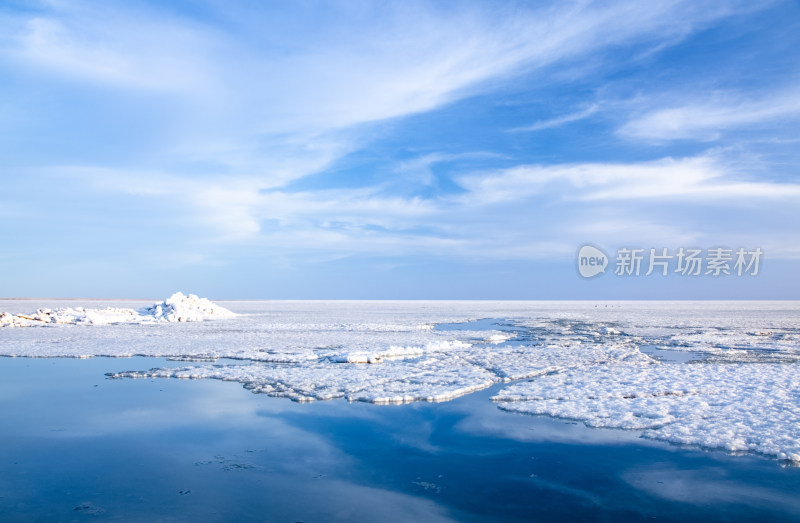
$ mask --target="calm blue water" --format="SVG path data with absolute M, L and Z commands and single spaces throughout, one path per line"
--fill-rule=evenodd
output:
M 154 358 L 68 360 L 0 358 L 0 518 L 4 521 L 204 520 L 301 521 L 759 521 L 797 521 L 800 517 L 800 469 L 783 467 L 774 460 L 701 451 L 641 440 L 632 432 L 590 429 L 571 422 L 501 412 L 489 400 L 491 389 L 446 403 L 385 406 L 337 401 L 302 404 L 250 393 L 237 384 L 208 380 L 108 380 L 104 373 L 185 364 Z

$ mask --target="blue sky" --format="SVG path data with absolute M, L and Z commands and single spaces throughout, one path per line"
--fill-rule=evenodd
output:
M 177 2 L 85 2 L 0 2 L 0 296 L 162 297 L 177 289 L 217 298 L 426 298 L 528 299 L 719 298 L 795 299 L 800 295 L 800 45 L 800 6 L 796 1 L 528 2 Z M 618 248 L 762 248 L 764 256 L 758 277 L 618 277 L 608 272 L 589 281 L 577 275 L 576 250 L 588 241 L 613 255 Z

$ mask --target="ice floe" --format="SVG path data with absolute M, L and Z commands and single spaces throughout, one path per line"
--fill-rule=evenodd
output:
M 490 386 L 498 380 L 491 372 L 461 360 L 448 358 L 433 358 L 415 362 L 399 362 L 395 365 L 334 365 L 323 362 L 316 362 L 298 366 L 276 366 L 260 364 L 242 365 L 209 365 L 117 373 L 111 377 L 145 378 L 162 377 L 192 379 L 209 378 L 242 383 L 248 389 L 254 392 L 289 398 L 302 402 L 343 398 L 352 401 L 363 401 L 382 404 L 421 401 L 435 402 L 448 400 Z
M 488 353 L 465 343 L 456 342 L 435 344 L 432 350 L 422 350 L 417 353 L 415 347 L 408 348 L 417 358 L 407 360 L 402 357 L 384 361 L 382 365 L 362 365 L 378 355 L 344 354 L 298 365 L 273 365 L 258 363 L 247 365 L 209 365 L 124 372 L 113 374 L 113 378 L 155 378 L 214 379 L 239 382 L 251 391 L 303 401 L 324 400 L 337 398 L 376 403 L 406 403 L 416 401 L 436 402 L 449 400 L 511 379 L 541 375 L 562 370 L 575 366 L 621 362 L 651 364 L 653 360 L 631 348 L 610 347 L 603 350 L 590 350 L 585 347 L 550 347 L 527 351 L 521 348 Z M 395 348 L 392 352 L 407 354 L 403 349 Z
M 643 366 L 613 365 L 575 368 L 509 386 L 492 398 L 502 409 L 532 414 L 541 414 L 583 421 L 588 426 L 642 430 L 642 436 L 678 443 L 736 451 L 753 451 L 783 459 L 800 461 L 800 364 L 748 363 L 718 364 L 699 363 L 695 364 L 660 364 Z

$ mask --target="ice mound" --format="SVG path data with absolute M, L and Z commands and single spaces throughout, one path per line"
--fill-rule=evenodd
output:
M 236 317 L 234 313 L 212 302 L 206 298 L 201 298 L 192 294 L 185 296 L 182 292 L 177 292 L 162 302 L 140 310 L 141 314 L 147 317 L 151 316 L 157 321 L 175 322 L 202 321 L 209 319 L 224 319 Z
M 182 292 L 178 292 L 161 302 L 137 311 L 133 309 L 109 307 L 102 309 L 95 309 L 80 307 L 72 307 L 51 309 L 41 308 L 32 314 L 13 314 L 6 312 L 0 313 L 0 327 L 24 327 L 56 324 L 87 325 L 135 324 L 198 321 L 213 319 L 222 319 L 235 317 L 234 313 L 204 298 L 191 294 L 187 297 Z
M 25 327 L 52 324 L 97 325 L 104 325 L 126 323 L 141 323 L 148 318 L 141 317 L 134 309 L 108 307 L 104 309 L 89 309 L 81 307 L 54 309 L 40 308 L 31 314 L 16 314 L 4 313 L 0 314 L 0 325 L 4 327 Z

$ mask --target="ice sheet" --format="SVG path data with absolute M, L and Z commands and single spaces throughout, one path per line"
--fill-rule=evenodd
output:
M 381 403 L 448 400 L 498 383 L 497 403 L 505 410 L 574 418 L 591 425 L 635 430 L 650 438 L 735 451 L 749 451 L 800 462 L 800 405 L 796 378 L 800 357 L 800 305 L 796 302 L 606 302 L 280 302 L 228 302 L 220 304 L 237 315 L 221 322 L 167 321 L 164 305 L 136 312 L 153 320 L 87 327 L 88 320 L 69 324 L 47 323 L 46 328 L 0 329 L 0 355 L 37 357 L 160 356 L 187 362 L 182 368 L 138 369 L 113 375 L 117 378 L 177 378 L 214 379 L 237 382 L 252 391 L 302 401 L 335 399 Z M 0 310 L 20 310 L 26 303 L 0 301 Z M 219 357 L 240 360 L 238 364 L 214 364 Z M 64 303 L 45 304 L 53 309 Z

